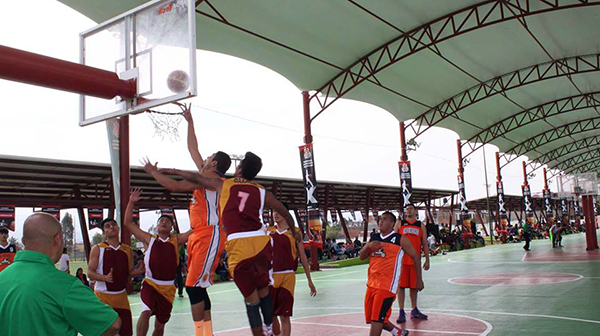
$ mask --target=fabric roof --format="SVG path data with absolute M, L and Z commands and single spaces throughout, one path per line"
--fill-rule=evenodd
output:
M 580 145 L 584 139 L 597 138 L 600 121 L 600 101 L 595 97 L 600 81 L 600 50 L 596 34 L 600 25 L 600 1 L 574 0 L 518 0 L 388 1 L 344 0 L 336 1 L 209 0 L 197 2 L 198 48 L 236 56 L 265 66 L 284 76 L 300 89 L 311 91 L 311 106 L 313 118 L 340 97 L 367 102 L 385 109 L 402 121 L 415 120 L 407 125 L 407 137 L 419 136 L 431 126 L 445 127 L 458 133 L 461 139 L 472 142 L 465 147 L 475 150 L 478 143 L 492 143 L 500 148 L 504 165 L 522 154 L 537 162 L 529 163 L 532 170 L 546 163 L 551 168 L 565 168 L 564 157 L 548 159 L 545 155 L 561 147 Z M 141 4 L 144 0 L 58 0 L 99 23 Z M 549 104 L 569 97 L 584 103 L 567 109 L 561 103 Z M 583 165 L 567 171 L 599 170 L 600 166 Z M 584 156 L 589 150 L 583 149 L 573 156 Z M 462 150 L 467 157 L 470 150 Z

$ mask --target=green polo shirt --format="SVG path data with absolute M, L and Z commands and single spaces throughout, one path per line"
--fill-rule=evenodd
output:
M 57 270 L 49 257 L 42 253 L 25 250 L 16 254 L 13 264 L 0 273 L 0 310 L 2 335 L 12 336 L 39 335 L 75 335 L 79 333 L 85 336 L 93 336 L 100 335 L 112 325 L 117 317 L 117 313 L 110 307 L 100 302 L 90 289 L 82 284 L 80 280 L 64 272 Z

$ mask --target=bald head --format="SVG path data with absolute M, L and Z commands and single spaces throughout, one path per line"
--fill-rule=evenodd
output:
M 26 250 L 31 250 L 47 254 L 55 262 L 57 262 L 63 249 L 62 230 L 60 222 L 52 215 L 45 213 L 36 213 L 29 216 L 24 223 L 24 231 L 22 241 Z

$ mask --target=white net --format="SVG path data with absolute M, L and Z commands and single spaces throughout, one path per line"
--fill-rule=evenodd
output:
M 176 102 L 168 105 L 168 109 L 166 111 L 152 110 L 147 110 L 148 116 L 154 126 L 155 130 L 154 136 L 160 137 L 163 140 L 168 137 L 172 142 L 180 141 L 179 130 L 179 126 L 183 119 L 183 114 L 188 107 L 180 103 Z

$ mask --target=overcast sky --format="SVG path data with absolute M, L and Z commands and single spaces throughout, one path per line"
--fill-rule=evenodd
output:
M 250 150 L 262 157 L 264 166 L 261 175 L 301 178 L 298 147 L 303 141 L 302 101 L 300 91 L 282 76 L 261 66 L 234 57 L 198 50 L 198 76 L 199 96 L 193 99 L 195 124 L 201 153 L 208 156 L 219 149 L 230 154 L 242 154 Z M 78 126 L 78 95 L 0 80 L 0 90 L 3 106 L 0 115 L 3 137 L 0 154 L 108 163 L 110 159 L 105 124 L 101 123 L 82 128 Z M 400 156 L 398 120 L 386 111 L 371 105 L 355 101 L 339 100 L 312 123 L 317 179 L 323 180 L 390 185 L 399 185 L 397 162 Z M 74 62 L 78 61 L 78 33 L 97 25 L 77 12 L 53 0 L 7 1 L 0 12 L 0 44 Z M 421 145 L 416 152 L 409 153 L 413 171 L 413 187 L 457 190 L 457 174 L 456 133 L 434 127 L 418 139 Z M 187 152 L 185 141 L 173 142 L 155 137 L 152 125 L 145 113 L 130 118 L 131 163 L 136 166 L 142 157 L 148 156 L 162 167 L 195 168 Z M 486 197 L 482 150 L 473 154 L 465 172 L 467 199 Z M 522 179 L 521 158 L 502 170 L 506 194 L 521 194 Z M 486 150 L 488 179 L 491 186 L 491 194 L 495 194 L 495 146 L 487 145 Z M 32 209 L 18 209 L 16 237 L 21 237 L 21 224 Z M 541 170 L 530 182 L 533 193 L 541 192 L 543 184 Z M 142 215 L 142 226 L 148 228 L 154 220 L 153 214 Z M 178 215 L 184 230 L 190 225 L 185 211 Z M 180 127 L 182 140 L 186 135 L 185 120 Z M 77 222 L 76 211 L 71 211 Z M 550 189 L 557 189 L 554 182 Z

